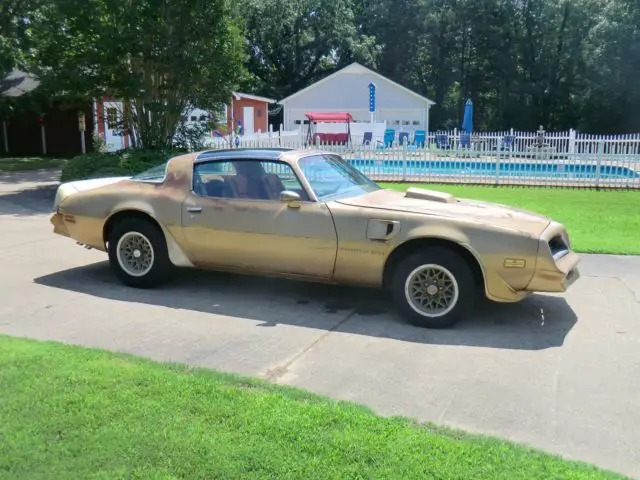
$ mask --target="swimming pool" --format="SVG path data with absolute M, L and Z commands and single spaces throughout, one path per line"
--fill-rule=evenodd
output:
M 509 177 L 540 177 L 552 179 L 640 179 L 640 173 L 626 166 L 612 165 L 598 165 L 594 163 L 553 163 L 525 162 L 467 161 L 458 159 L 430 160 L 364 159 L 348 159 L 349 163 L 366 174 L 376 174 L 392 176 L 402 174 L 413 177 L 428 176 L 469 176 L 488 177 L 492 176 Z

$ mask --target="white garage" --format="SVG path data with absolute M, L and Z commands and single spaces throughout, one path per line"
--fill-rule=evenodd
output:
M 374 115 L 374 122 L 386 122 L 388 128 L 393 128 L 397 132 L 402 131 L 429 130 L 429 111 L 434 102 L 357 63 L 354 63 L 301 90 L 278 102 L 284 106 L 284 130 L 304 129 L 306 121 L 305 112 L 350 112 L 355 122 L 369 123 L 371 119 L 369 108 L 369 83 L 374 82 L 376 89 L 376 111 Z

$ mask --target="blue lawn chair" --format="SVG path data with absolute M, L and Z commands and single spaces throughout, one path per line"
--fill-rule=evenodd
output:
M 435 137 L 436 147 L 439 149 L 450 149 L 451 147 L 448 136 L 447 134 L 436 134 Z
M 395 130 L 393 129 L 386 129 L 384 135 L 383 141 L 382 143 L 378 141 L 378 148 L 383 149 L 392 146 L 394 141 L 395 135 Z
M 502 140 L 501 149 L 502 150 L 509 150 L 513 148 L 514 144 L 515 136 L 511 135 L 505 135 Z
M 426 131 L 424 130 L 417 130 L 415 133 L 414 140 L 413 144 L 417 147 L 424 148 L 426 140 Z
M 398 136 L 398 142 L 401 146 L 406 143 L 407 144 L 409 144 L 409 133 L 407 132 L 400 132 Z
M 393 144 L 395 136 L 395 130 L 393 129 L 386 129 L 384 135 L 384 146 L 387 147 L 391 147 Z
M 363 141 L 363 145 L 367 145 L 371 144 L 372 140 L 372 132 L 364 132 Z
M 468 149 L 471 148 L 471 134 L 467 133 L 465 133 L 460 135 L 460 147 Z

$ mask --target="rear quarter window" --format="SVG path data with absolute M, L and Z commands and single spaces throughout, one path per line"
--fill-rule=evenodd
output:
M 131 180 L 142 181 L 157 182 L 161 182 L 165 179 L 168 166 L 169 162 L 165 162 L 133 176 Z

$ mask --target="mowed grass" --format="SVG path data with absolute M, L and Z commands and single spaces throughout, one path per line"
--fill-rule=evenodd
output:
M 548 216 L 564 224 L 568 231 L 574 247 L 578 252 L 618 254 L 640 254 L 640 191 L 628 191 L 544 188 L 449 185 L 381 183 L 381 187 L 404 190 L 411 186 L 447 192 L 461 198 L 468 198 L 505 204 L 531 210 Z
M 0 479 L 135 478 L 175 479 L 180 478 L 330 479 L 363 478 L 416 479 L 421 478 L 458 479 L 582 479 L 623 478 L 586 464 L 568 461 L 501 440 L 416 424 L 409 419 L 379 417 L 360 405 L 333 401 L 308 393 L 235 376 L 174 365 L 157 364 L 137 358 L 59 344 L 0 336 Z
M 61 168 L 66 163 L 67 159 L 43 157 L 0 157 L 0 172 L 10 172 L 25 171 L 54 168 Z

